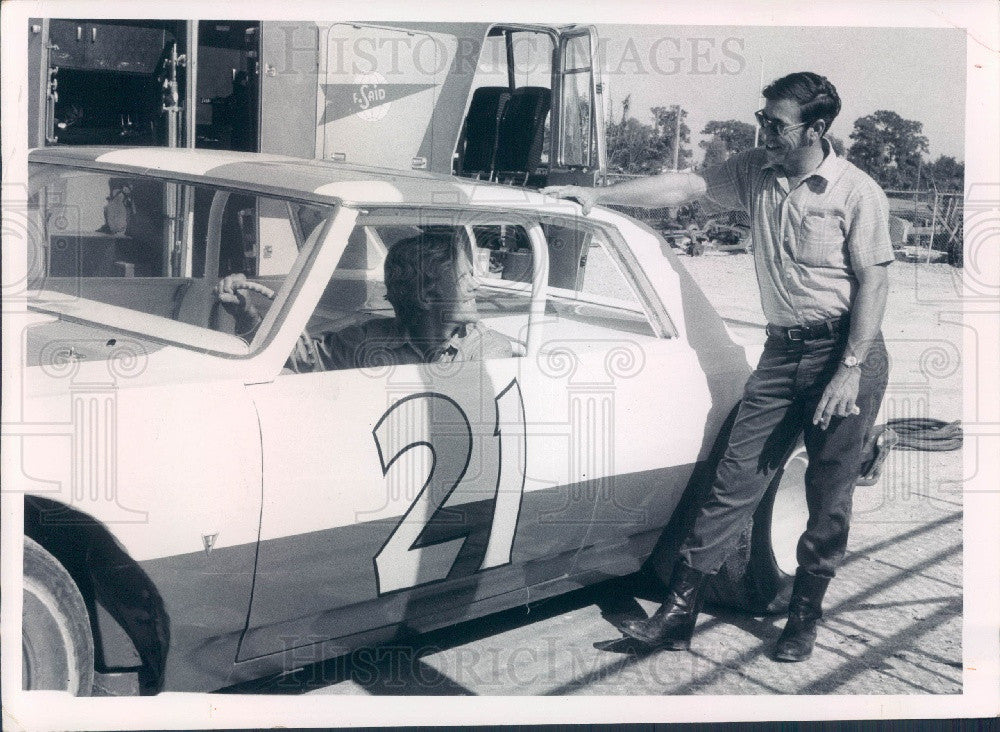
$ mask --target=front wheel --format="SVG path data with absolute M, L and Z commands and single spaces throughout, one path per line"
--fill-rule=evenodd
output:
M 26 690 L 63 690 L 79 696 L 91 695 L 94 677 L 94 646 L 87 607 L 73 579 L 61 564 L 36 542 L 26 537 L 24 541 L 24 564 L 22 634 L 22 687 Z
M 801 438 L 787 457 L 783 466 L 774 476 L 751 521 L 741 535 L 736 547 L 716 575 L 712 577 L 706 588 L 706 601 L 719 606 L 763 614 L 777 614 L 786 612 L 797 565 L 796 550 L 798 539 L 806 528 L 808 511 L 805 494 L 805 472 L 808 465 L 808 457 Z

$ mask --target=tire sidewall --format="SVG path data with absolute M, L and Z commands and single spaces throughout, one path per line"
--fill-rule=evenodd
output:
M 25 690 L 46 689 L 64 690 L 79 696 L 91 695 L 94 678 L 94 647 L 89 614 L 84 600 L 71 576 L 53 556 L 33 540 L 24 537 L 24 578 L 23 585 L 24 607 L 22 615 L 22 645 L 24 677 L 21 684 Z
M 772 541 L 774 526 L 774 506 L 785 470 L 783 465 L 781 469 L 775 476 L 755 512 L 750 540 L 750 551 L 746 576 L 750 598 L 751 609 L 766 614 L 780 614 L 787 611 L 795 575 L 783 571 L 776 561 Z

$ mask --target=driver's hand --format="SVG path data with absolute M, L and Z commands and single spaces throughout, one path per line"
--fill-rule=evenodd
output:
M 552 196 L 557 198 L 573 200 L 580 204 L 584 215 L 588 214 L 591 209 L 596 202 L 598 193 L 596 189 L 572 185 L 559 185 L 555 186 L 549 186 L 542 188 L 540 192 L 544 195 Z
M 235 320 L 234 329 L 236 334 L 249 340 L 262 320 L 262 315 L 246 295 L 247 291 L 245 288 L 249 281 L 243 273 L 234 273 L 223 278 L 215 285 L 214 292 L 217 299 Z
M 223 303 L 237 306 L 243 310 L 247 310 L 248 301 L 242 293 L 242 289 L 241 284 L 245 284 L 247 280 L 246 276 L 242 273 L 235 273 L 222 278 L 215 287 L 214 291 L 218 300 Z

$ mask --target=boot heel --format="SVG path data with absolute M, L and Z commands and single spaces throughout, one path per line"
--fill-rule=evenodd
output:
M 661 648 L 669 650 L 689 650 L 691 640 L 701 605 L 700 592 L 707 578 L 706 574 L 689 567 L 683 561 L 678 563 L 668 590 L 668 599 L 656 612 L 652 617 L 641 621 L 627 621 L 620 626 L 620 630 L 627 636 L 652 648 Z
M 817 636 L 817 625 L 822 615 L 822 601 L 830 579 L 816 576 L 799 569 L 796 574 L 787 622 L 771 656 L 775 661 L 790 662 L 802 662 L 811 656 Z

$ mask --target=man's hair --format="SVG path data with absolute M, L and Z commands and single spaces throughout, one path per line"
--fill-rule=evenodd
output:
M 386 298 L 392 305 L 397 317 L 405 323 L 415 318 L 418 312 L 425 310 L 440 299 L 439 283 L 454 276 L 458 245 L 455 234 L 452 230 L 437 230 L 429 229 L 417 235 L 399 241 L 390 248 L 384 264 L 384 278 L 387 291 Z
M 835 86 L 825 77 L 811 72 L 796 72 L 773 81 L 761 92 L 766 100 L 788 99 L 797 102 L 800 106 L 801 121 L 810 125 L 820 119 L 825 120 L 825 133 L 841 110 L 841 102 Z

